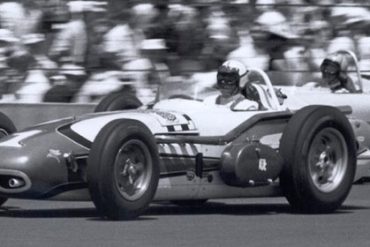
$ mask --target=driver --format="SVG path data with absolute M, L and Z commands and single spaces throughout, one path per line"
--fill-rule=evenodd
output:
M 322 75 L 323 82 L 327 84 L 332 92 L 337 93 L 341 93 L 345 92 L 350 93 L 358 92 L 355 87 L 353 82 L 351 78 L 347 75 L 346 71 L 348 67 L 348 62 L 345 54 L 336 53 L 332 53 L 327 56 L 323 61 L 320 68 Z
M 240 62 L 233 60 L 228 60 L 221 65 L 218 70 L 217 75 L 217 87 L 221 93 L 218 95 L 209 97 L 205 99 L 205 103 L 212 103 L 220 105 L 224 105 L 229 106 L 233 110 L 258 110 L 258 103 L 254 101 L 246 99 L 241 92 L 241 89 L 246 82 L 246 78 L 247 70 L 244 65 Z

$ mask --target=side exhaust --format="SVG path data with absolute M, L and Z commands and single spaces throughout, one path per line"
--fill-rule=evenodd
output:
M 19 188 L 25 185 L 25 184 L 24 180 L 17 178 L 11 178 L 10 180 L 9 178 L 8 184 L 10 188 Z
M 31 182 L 28 176 L 23 172 L 17 170 L 5 169 L 0 169 L 0 192 L 3 193 L 7 193 L 11 194 L 24 192 L 31 188 Z

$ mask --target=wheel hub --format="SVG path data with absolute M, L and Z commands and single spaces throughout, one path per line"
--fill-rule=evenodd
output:
M 144 143 L 138 140 L 130 140 L 122 146 L 118 153 L 116 157 L 115 166 L 115 182 L 119 192 L 126 199 L 131 201 L 139 199 L 143 195 L 147 189 L 149 185 L 150 181 L 150 175 L 152 171 L 152 163 L 151 163 L 149 150 L 147 148 Z
M 333 169 L 335 165 L 335 161 L 333 160 L 333 156 L 330 152 L 326 151 L 324 151 L 320 154 L 318 162 L 316 165 L 316 166 L 318 169 L 318 182 L 321 184 L 332 183 L 333 181 L 331 178 L 333 174 Z
M 143 164 L 139 162 L 138 163 L 134 163 L 129 159 L 127 159 L 123 166 L 123 168 L 121 174 L 123 177 L 127 178 L 130 185 L 134 185 L 134 184 L 139 178 L 142 173 L 143 169 Z
M 318 190 L 325 193 L 332 192 L 340 185 L 346 170 L 348 159 L 347 153 L 348 152 L 345 139 L 339 131 L 333 128 L 328 127 L 319 132 L 314 138 L 311 144 L 308 156 L 310 167 L 310 175 L 313 183 Z

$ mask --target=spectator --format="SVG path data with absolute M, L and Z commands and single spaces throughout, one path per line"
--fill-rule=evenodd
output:
M 170 11 L 169 0 L 161 0 L 157 1 L 154 1 L 154 11 L 156 14 L 152 21 L 151 25 L 148 26 L 145 35 L 148 39 L 161 39 L 165 40 L 166 44 L 169 53 L 176 53 L 177 44 L 176 46 L 177 35 L 175 31 L 173 19 L 170 16 Z
M 20 88 L 16 92 L 16 96 L 19 101 L 27 103 L 33 103 L 42 102 L 43 95 L 49 90 L 51 86 L 50 82 L 49 77 L 55 73 L 57 69 L 57 64 L 49 59 L 44 52 L 44 38 L 45 38 L 43 34 L 37 33 L 33 34 L 22 35 L 22 41 L 27 51 L 27 56 L 24 56 L 28 59 L 26 76 L 23 83 Z
M 19 40 L 15 37 L 14 37 L 12 32 L 6 29 L 0 29 L 0 93 L 2 98 L 5 94 L 10 94 L 12 93 L 12 89 L 14 86 L 12 82 L 12 80 L 10 80 L 9 75 L 10 74 L 14 72 L 10 67 L 8 63 L 8 60 L 10 56 L 13 52 L 13 44 L 19 42 Z
M 145 39 L 141 44 L 141 49 L 143 56 L 148 59 L 149 65 L 148 70 L 149 70 L 147 83 L 150 85 L 157 85 L 161 84 L 167 80 L 170 75 L 168 66 L 166 65 L 166 61 L 165 56 L 167 48 L 164 40 L 160 39 Z
M 45 54 L 44 49 L 45 45 L 44 43 L 45 39 L 45 35 L 44 35 L 40 33 L 33 33 L 35 34 L 30 34 L 22 36 L 22 42 L 25 46 L 27 50 L 29 55 L 32 56 L 33 60 L 33 67 L 39 69 L 43 70 L 44 72 L 47 76 L 52 75 L 56 72 L 57 68 L 57 64 L 53 61 Z
M 252 36 L 254 40 L 254 44 L 258 47 L 262 49 L 269 54 L 270 60 L 268 66 L 268 70 L 279 70 L 283 68 L 280 62 L 285 59 L 284 53 L 291 48 L 293 40 L 297 38 L 297 34 L 296 36 L 291 29 L 287 20 L 283 15 L 276 11 L 270 11 L 262 14 L 256 19 L 255 24 L 252 31 Z
M 42 23 L 44 16 L 44 14 L 41 8 L 37 2 L 38 1 L 32 0 L 23 0 L 22 3 L 24 11 L 24 18 L 22 23 L 20 27 L 17 27 L 21 30 L 20 37 L 24 35 L 35 33 L 38 33 L 42 31 Z
M 145 39 L 140 43 L 141 58 L 135 60 L 130 63 L 126 64 L 124 72 L 125 77 L 129 79 L 134 85 L 137 97 L 145 104 L 149 103 L 153 101 L 155 97 L 155 93 L 159 85 L 167 81 L 170 75 L 169 69 L 166 63 L 166 58 L 167 48 L 164 39 Z
M 357 7 L 348 7 L 340 6 L 343 4 L 339 4 L 332 9 L 330 19 L 333 24 L 334 22 L 334 32 L 332 40 L 330 40 L 327 51 L 327 53 L 331 53 L 335 52 L 339 50 L 347 50 L 351 51 L 355 53 L 357 52 L 356 43 L 354 37 L 356 30 L 349 28 L 353 21 L 358 17 L 367 15 L 369 12 L 365 8 Z
M 154 5 L 149 3 L 143 3 L 141 4 L 137 4 L 132 7 L 132 22 L 135 26 L 135 28 L 136 28 L 145 34 L 150 28 L 153 23 L 153 22 L 158 15 L 159 13 L 158 9 L 156 9 Z
M 105 58 L 106 65 L 114 69 L 124 69 L 131 62 L 135 60 L 140 58 L 140 52 L 138 46 L 143 38 L 142 33 L 136 33 L 132 26 L 130 12 L 120 10 L 120 11 L 112 15 L 111 19 L 114 25 L 104 36 L 103 41 L 103 50 Z
M 236 60 L 240 61 L 247 67 L 252 67 L 259 68 L 265 70 L 267 70 L 269 61 L 270 59 L 268 54 L 254 45 L 254 41 L 249 31 L 245 30 L 245 31 L 240 32 L 240 46 L 236 49 L 232 51 L 227 55 L 227 59 L 230 60 Z
M 235 49 L 240 45 L 239 38 L 235 29 L 231 27 L 230 19 L 226 15 L 224 11 L 221 7 L 217 6 L 213 6 L 210 10 L 209 17 L 208 15 L 206 30 L 207 34 L 206 47 L 204 51 L 204 55 L 210 60 L 208 61 L 214 64 L 208 64 L 208 67 L 218 68 L 226 58 L 228 53 Z
M 331 24 L 327 21 L 321 20 L 315 20 L 310 22 L 304 34 L 307 39 L 306 45 L 307 49 L 307 56 L 309 57 L 311 66 L 313 70 L 317 70 L 320 66 L 322 61 L 325 57 L 327 55 L 328 43 L 332 38 L 333 32 Z
M 84 18 L 84 10 L 85 4 L 81 1 L 70 1 L 68 5 L 70 13 L 70 20 L 62 29 L 54 40 L 50 48 L 49 55 L 56 61 L 61 62 L 66 61 L 70 62 L 74 64 L 85 65 L 85 57 L 87 49 L 87 35 L 86 24 Z
M 2 27 L 11 31 L 15 36 L 19 38 L 25 35 L 30 33 L 39 32 L 41 27 L 42 21 L 43 13 L 38 5 L 32 0 L 24 0 L 20 2 L 14 1 L 4 2 L 0 4 L 0 22 Z
M 92 1 L 88 4 L 85 3 L 85 19 L 87 34 L 87 49 L 85 59 L 86 59 L 85 68 L 87 73 L 92 72 L 97 69 L 101 69 L 104 64 L 102 58 L 103 53 L 103 49 L 102 45 L 104 36 L 109 30 L 112 26 L 112 24 L 107 17 L 107 11 L 106 7 L 107 3 L 105 2 L 96 2 Z
M 21 3 L 19 3 L 15 1 L 10 1 L 8 2 L 4 2 L 0 4 L 0 19 L 1 27 L 8 30 L 12 32 L 14 36 L 18 36 L 22 35 L 20 31 L 18 31 L 18 28 L 22 26 L 21 23 L 23 19 L 24 15 L 24 9 Z
M 291 59 L 301 56 L 301 48 L 297 49 L 297 41 L 298 37 L 292 30 L 285 16 L 278 12 L 269 10 L 257 17 L 249 32 L 242 32 L 240 47 L 228 54 L 228 59 L 237 59 L 243 62 L 248 67 L 256 67 L 269 72 L 270 76 L 274 79 L 274 83 L 283 84 L 291 81 L 295 78 L 288 77 L 286 71 L 287 73 L 288 68 L 293 68 L 294 63 L 290 62 Z
M 178 59 L 177 63 L 179 66 L 178 71 L 185 71 L 194 72 L 193 69 L 199 71 L 204 69 L 202 65 L 199 61 L 200 55 L 204 47 L 204 44 L 207 37 L 207 33 L 206 33 L 202 22 L 199 18 L 199 14 L 197 9 L 183 4 L 175 4 L 170 6 L 170 10 L 169 17 L 173 23 L 173 33 L 174 40 L 172 40 L 173 46 L 173 53 Z M 191 67 L 188 66 L 192 63 Z

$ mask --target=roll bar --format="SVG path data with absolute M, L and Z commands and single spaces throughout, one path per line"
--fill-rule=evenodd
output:
M 257 73 L 262 77 L 264 82 L 268 89 L 267 95 L 269 96 L 269 99 L 268 99 L 273 107 L 274 110 L 283 110 L 283 108 L 280 104 L 274 89 L 271 81 L 268 75 L 262 69 L 254 68 L 248 68 L 248 73 L 253 72 Z
M 361 76 L 358 63 L 358 60 L 356 56 L 352 51 L 346 50 L 339 50 L 335 52 L 338 53 L 342 53 L 342 54 L 344 53 L 349 55 L 352 59 L 354 63 L 356 68 L 356 72 L 358 77 L 358 85 L 362 93 L 363 89 L 363 85 Z

